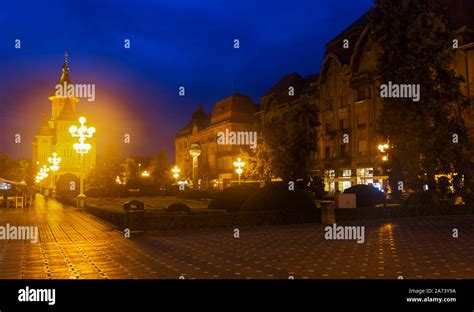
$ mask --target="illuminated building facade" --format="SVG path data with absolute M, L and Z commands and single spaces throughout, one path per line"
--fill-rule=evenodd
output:
M 192 144 L 198 144 L 201 149 L 201 153 L 198 160 L 198 175 L 201 180 L 204 187 L 222 188 L 230 185 L 231 181 L 239 179 L 232 164 L 239 156 L 241 149 L 246 147 L 244 145 L 218 144 L 218 133 L 227 131 L 236 132 L 249 132 L 253 131 L 255 124 L 255 116 L 256 108 L 250 97 L 237 93 L 216 103 L 211 114 L 204 113 L 202 106 L 192 115 L 192 120 L 182 129 L 178 133 L 175 139 L 175 156 L 177 167 L 181 169 L 181 178 L 188 179 L 192 176 L 192 158 L 189 153 L 190 148 Z
M 65 187 L 69 187 L 69 183 L 73 180 L 77 182 L 80 176 L 81 169 L 80 162 L 80 155 L 73 149 L 73 144 L 78 142 L 77 138 L 73 138 L 69 132 L 69 128 L 74 125 L 79 126 L 79 115 L 77 114 L 76 105 L 80 98 L 64 96 L 56 96 L 54 89 L 49 99 L 51 102 L 51 116 L 44 115 L 40 127 L 35 136 L 32 146 L 33 156 L 32 155 L 33 164 L 41 168 L 44 164 L 49 166 L 48 159 L 55 151 L 62 160 L 59 169 L 56 175 L 58 182 L 58 188 Z M 96 165 L 96 143 L 94 138 L 87 141 L 91 146 L 89 153 L 84 155 L 84 169 L 85 177 L 87 177 Z M 72 84 L 69 73 L 68 59 L 66 55 L 61 76 L 57 84 Z
M 326 45 L 326 52 L 319 75 L 320 117 L 321 128 L 319 132 L 322 136 L 318 146 L 320 163 L 316 168 L 324 178 L 326 191 L 341 191 L 355 184 L 373 184 L 381 188 L 386 187 L 388 178 L 383 171 L 384 154 L 379 150 L 378 146 L 385 143 L 377 135 L 377 121 L 382 105 L 376 73 L 376 65 L 380 47 L 369 38 L 369 30 L 367 15 L 364 15 Z M 467 12 L 474 10 L 474 4 L 464 0 L 451 1 L 449 14 L 457 29 L 456 39 L 459 43 L 452 66 L 465 80 L 461 87 L 464 94 L 472 99 L 474 93 L 474 22 Z M 466 119 L 471 131 L 472 138 L 474 138 L 474 112 L 468 112 Z M 348 43 L 347 49 L 344 45 L 346 38 Z M 348 143 L 344 142 L 344 138 L 349 138 Z

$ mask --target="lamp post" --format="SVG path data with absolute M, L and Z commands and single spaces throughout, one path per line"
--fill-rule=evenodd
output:
M 77 198 L 77 207 L 82 208 L 84 207 L 86 195 L 84 193 L 84 154 L 87 154 L 91 148 L 91 144 L 85 143 L 86 138 L 91 138 L 96 131 L 94 127 L 89 127 L 89 128 L 85 126 L 86 118 L 84 117 L 79 117 L 80 127 L 72 126 L 68 129 L 73 138 L 74 137 L 79 138 L 79 143 L 74 143 L 73 147 L 78 154 L 80 154 L 80 193 Z
M 175 179 L 176 183 L 178 182 L 179 172 L 180 174 L 180 169 L 176 166 L 172 168 L 173 176 Z
M 42 193 L 42 186 L 41 182 L 47 177 L 48 177 L 48 173 L 49 169 L 45 164 L 40 170 L 39 174 L 39 179 L 40 193 Z
M 378 145 L 378 149 L 381 153 L 385 153 L 388 148 L 389 150 L 389 146 L 388 143 L 384 143 L 386 144 L 380 144 Z
M 379 144 L 377 147 L 379 151 L 382 155 L 381 156 L 382 163 L 381 168 L 382 173 L 383 173 L 387 170 L 386 165 L 386 164 L 389 160 L 389 158 L 387 150 L 390 149 L 390 146 L 388 142 L 387 143 Z M 381 187 L 385 189 L 386 188 L 386 184 L 382 178 L 382 180 Z
M 56 193 L 56 173 L 59 169 L 59 166 L 58 166 L 61 161 L 61 157 L 57 157 L 57 153 L 55 151 L 52 156 L 48 158 L 48 162 L 51 164 L 49 168 L 52 173 L 51 178 L 51 184 L 53 191 L 52 197 L 54 198 Z
M 196 189 L 198 184 L 198 158 L 201 154 L 201 149 L 199 145 L 199 144 L 195 144 L 197 143 L 191 145 L 189 153 L 193 160 L 192 162 L 193 174 L 193 188 Z
M 242 168 L 244 167 L 245 163 L 241 161 L 241 158 L 238 158 L 236 162 L 233 163 L 234 167 L 236 167 L 236 173 L 238 174 L 239 180 L 239 186 L 241 182 L 241 174 L 243 173 L 243 169 Z

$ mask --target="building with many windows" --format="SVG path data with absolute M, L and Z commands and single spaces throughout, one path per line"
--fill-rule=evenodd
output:
M 377 135 L 377 123 L 382 104 L 379 92 L 380 83 L 377 81 L 376 72 L 377 59 L 381 48 L 369 38 L 368 16 L 364 15 L 328 43 L 319 76 L 320 116 L 322 138 L 319 144 L 319 157 L 321 161 L 316 169 L 324 175 L 325 187 L 327 191 L 341 191 L 355 184 L 373 184 L 381 188 L 386 186 L 388 177 L 383 173 L 382 166 L 386 157 L 382 151 L 384 142 Z M 461 87 L 464 94 L 472 99 L 474 92 L 474 20 L 465 12 L 472 12 L 474 4 L 464 0 L 450 1 L 450 18 L 458 30 L 456 37 L 459 44 L 453 64 L 455 71 L 465 79 Z M 474 133 L 474 116 L 468 111 L 467 121 L 473 135 Z
M 192 176 L 192 158 L 189 153 L 190 148 L 192 144 L 198 144 L 201 150 L 201 154 L 198 158 L 198 175 L 201 182 L 204 187 L 222 188 L 228 186 L 234 180 L 238 178 L 235 172 L 233 164 L 239 156 L 242 148 L 248 148 L 248 146 L 241 144 L 233 144 L 228 140 L 222 144 L 218 144 L 218 133 L 228 133 L 232 132 L 237 133 L 248 133 L 253 131 L 256 119 L 255 117 L 256 107 L 250 97 L 236 93 L 214 104 L 213 112 L 209 114 L 204 112 L 201 105 L 193 115 L 190 122 L 182 129 L 177 134 L 175 140 L 175 150 L 176 164 L 181 170 L 181 178 L 189 180 Z
M 388 177 L 382 168 L 386 159 L 384 141 L 377 135 L 378 119 L 382 106 L 382 100 L 379 94 L 380 85 L 376 73 L 377 60 L 381 50 L 377 44 L 371 40 L 367 15 L 363 15 L 337 36 L 327 43 L 325 55 L 318 74 L 304 78 L 296 73 L 288 74 L 275 84 L 261 99 L 259 108 L 255 115 L 257 120 L 261 122 L 278 118 L 300 100 L 310 101 L 318 108 L 320 123 L 318 131 L 319 138 L 317 149 L 311 160 L 311 171 L 324 178 L 325 190 L 331 192 L 342 191 L 355 184 L 371 184 L 382 189 L 388 187 Z M 448 13 L 457 30 L 456 38 L 458 45 L 454 61 L 452 65 L 456 72 L 464 78 L 461 88 L 465 95 L 472 99 L 474 95 L 474 21 L 468 13 L 474 11 L 474 2 L 465 0 L 451 0 Z M 192 141 L 206 141 L 198 138 L 201 133 L 208 135 L 207 129 L 210 121 L 201 122 L 196 120 L 180 132 L 176 141 L 177 154 L 177 163 L 183 163 L 187 156 L 186 143 Z M 466 118 L 474 140 L 474 109 L 470 109 Z M 230 177 L 230 159 L 225 166 L 216 168 L 227 168 Z M 243 127 L 250 127 L 252 118 L 248 114 L 249 122 Z M 216 163 L 216 156 L 210 156 L 211 163 Z M 218 153 L 211 151 L 210 155 L 223 155 L 222 152 Z M 217 176 L 226 177 L 223 173 Z M 208 140 L 216 137 L 212 135 Z

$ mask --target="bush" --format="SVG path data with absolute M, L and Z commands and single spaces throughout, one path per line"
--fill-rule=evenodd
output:
M 184 212 L 189 213 L 191 212 L 190 207 L 183 203 L 174 203 L 167 207 L 166 211 L 169 212 Z
M 435 194 L 432 192 L 417 192 L 415 193 L 410 193 L 404 203 L 409 206 L 430 205 L 436 205 L 437 203 Z
M 208 209 L 216 209 L 225 210 L 228 212 L 236 212 L 240 211 L 242 204 L 252 195 L 258 190 L 253 187 L 246 185 L 240 185 L 227 188 L 218 193 L 215 197 L 209 204 Z
M 90 188 L 84 192 L 89 197 L 99 198 L 102 197 L 126 197 L 129 193 L 124 187 L 120 186 L 114 186 L 110 187 L 96 187 Z
M 315 199 L 323 199 L 324 195 L 325 195 L 324 186 L 324 181 L 321 177 L 314 175 L 308 177 L 307 181 L 304 186 L 304 189 L 312 194 Z
M 288 190 L 288 186 L 282 183 L 274 183 L 265 186 L 256 192 L 247 199 L 241 207 L 241 211 L 252 211 L 275 210 L 287 210 L 294 213 L 300 213 L 309 211 L 315 208 L 314 203 L 305 192 L 299 189 L 292 191 Z
M 385 199 L 384 193 L 380 191 L 376 188 L 372 186 L 359 184 L 360 185 L 355 185 L 346 189 L 343 193 L 350 194 L 356 194 L 356 203 L 357 207 L 373 207 L 378 204 L 384 203 Z
M 211 198 L 211 194 L 207 191 L 201 190 L 188 190 L 190 189 L 187 190 L 179 191 L 177 195 L 177 198 L 184 199 L 199 200 L 203 199 L 207 199 Z

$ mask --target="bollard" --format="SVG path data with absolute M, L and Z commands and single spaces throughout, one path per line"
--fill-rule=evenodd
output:
M 334 202 L 332 201 L 325 201 L 321 202 L 321 221 L 323 225 L 331 225 L 335 223 L 336 223 L 335 213 Z

